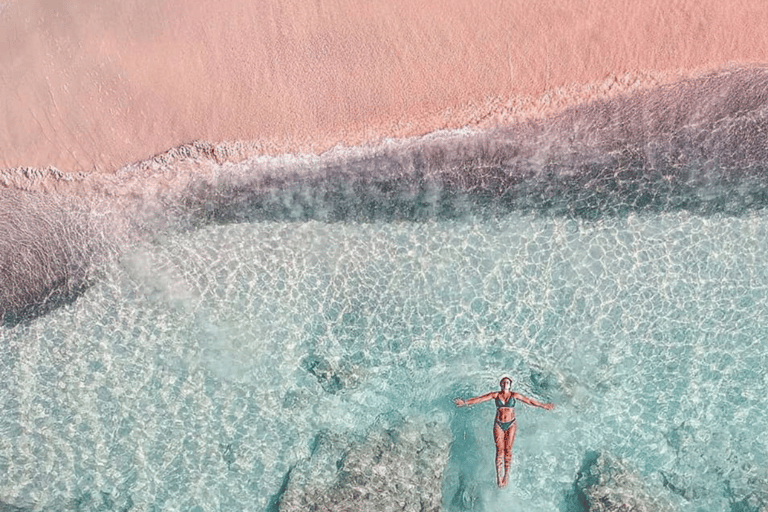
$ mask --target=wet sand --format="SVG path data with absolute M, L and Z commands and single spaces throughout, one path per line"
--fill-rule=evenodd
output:
M 552 111 L 596 97 L 656 85 L 728 66 L 768 63 L 768 3 L 750 0 L 735 5 L 714 0 L 645 3 L 599 0 L 576 2 L 500 0 L 491 2 L 467 0 L 360 2 L 345 0 L 302 2 L 167 1 L 161 5 L 146 0 L 39 2 L 0 1 L 0 168 L 53 166 L 64 171 L 112 171 L 192 141 L 243 141 L 227 157 L 235 160 L 258 153 L 321 152 L 337 144 L 354 145 L 379 141 L 383 138 L 415 136 L 444 128 L 493 125 Z

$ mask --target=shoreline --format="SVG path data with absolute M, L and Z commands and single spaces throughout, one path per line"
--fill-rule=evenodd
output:
M 254 157 L 232 164 L 212 144 L 190 144 L 112 173 L 65 173 L 53 168 L 0 171 L 0 222 L 0 264 L 11 282 L 20 283 L 0 293 L 0 318 L 5 310 L 25 312 L 61 289 L 65 302 L 89 281 L 92 264 L 137 238 L 151 238 L 164 229 L 188 229 L 207 224 L 279 220 L 361 221 L 366 222 L 454 218 L 515 211 L 593 218 L 597 215 L 623 215 L 632 211 L 660 212 L 681 209 L 700 214 L 738 214 L 768 206 L 768 185 L 764 180 L 768 158 L 764 135 L 768 122 L 768 67 L 737 68 L 669 85 L 572 106 L 553 116 L 497 128 L 444 130 L 423 137 L 388 139 L 377 145 L 349 147 L 340 145 L 322 154 L 290 154 Z M 41 238 L 49 245 L 45 252 L 38 251 Z
M 679 69 L 668 72 L 627 72 L 596 81 L 553 88 L 537 96 L 490 97 L 478 104 L 471 102 L 460 108 L 446 108 L 436 114 L 370 126 L 353 134 L 326 137 L 321 140 L 213 140 L 197 139 L 186 141 L 144 158 L 125 163 L 115 169 L 67 170 L 52 163 L 43 166 L 17 165 L 0 169 L 0 174 L 22 173 L 38 179 L 44 176 L 66 181 L 76 181 L 91 175 L 101 176 L 114 175 L 159 164 L 165 166 L 181 161 L 202 158 L 220 165 L 224 163 L 240 163 L 256 157 L 319 156 L 338 149 L 372 149 L 392 141 L 409 141 L 427 138 L 436 133 L 469 130 L 487 131 L 555 118 L 571 110 L 600 101 L 608 101 L 640 93 L 673 87 L 679 84 L 746 70 L 768 70 L 768 63 L 746 63 L 734 63 L 724 66 L 693 69 Z M 0 186 L 8 186 L 8 179 L 0 178 Z
M 708 122 L 741 109 L 731 101 L 720 101 L 717 97 L 741 92 L 754 109 L 762 106 L 759 81 L 747 76 L 768 75 L 768 63 L 748 66 L 734 65 L 714 70 L 701 70 L 688 76 L 676 76 L 674 81 L 662 81 L 659 75 L 629 73 L 598 82 L 550 91 L 536 99 L 518 98 L 506 101 L 491 100 L 482 108 L 473 108 L 474 119 L 460 126 L 447 125 L 423 134 L 400 136 L 381 136 L 363 140 L 356 144 L 338 141 L 290 151 L 278 143 L 269 144 L 258 141 L 217 141 L 195 140 L 173 147 L 144 159 L 128 163 L 111 172 L 65 171 L 51 165 L 44 167 L 22 166 L 0 169 L 0 189 L 34 192 L 88 195 L 95 193 L 106 198 L 150 197 L 160 189 L 144 182 L 145 178 L 169 185 L 176 178 L 187 185 L 198 180 L 210 182 L 224 165 L 247 165 L 250 161 L 267 168 L 291 167 L 290 162 L 313 161 L 322 166 L 335 159 L 359 158 L 384 152 L 398 152 L 392 148 L 428 146 L 436 139 L 452 139 L 494 137 L 494 133 L 505 133 L 502 138 L 521 147 L 532 145 L 521 134 L 526 131 L 541 133 L 545 126 L 556 146 L 547 149 L 555 153 L 567 151 L 558 140 L 572 130 L 584 132 L 585 125 L 617 121 L 605 118 L 598 110 L 606 108 L 621 122 L 635 125 L 634 129 L 602 135 L 602 144 L 619 147 L 636 145 L 643 138 L 659 136 L 655 131 L 670 129 L 671 124 L 682 130 L 686 123 Z M 591 134 L 581 133 L 577 138 L 590 138 Z M 440 117 L 447 119 L 453 111 L 447 111 Z M 666 115 L 673 117 L 676 110 L 677 119 L 665 119 Z M 649 116 L 656 121 L 647 126 Z M 132 184 L 123 190 L 121 184 Z

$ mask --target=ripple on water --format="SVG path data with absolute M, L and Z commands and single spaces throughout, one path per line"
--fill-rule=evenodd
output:
M 0 391 L 0 431 L 8 442 L 0 445 L 0 494 L 19 506 L 98 508 L 109 500 L 113 507 L 235 509 L 268 506 L 292 464 L 309 456 L 311 440 L 319 429 L 363 432 L 384 413 L 447 411 L 455 442 L 473 447 L 473 451 L 451 449 L 447 481 L 489 511 L 496 506 L 492 475 L 491 406 L 456 410 L 449 399 L 494 390 L 501 372 L 512 373 L 521 392 L 558 403 L 554 413 L 521 406 L 512 486 L 501 492 L 532 510 L 556 510 L 589 450 L 608 452 L 629 462 L 645 478 L 658 480 L 682 510 L 718 510 L 762 499 L 768 439 L 765 435 L 768 349 L 765 343 L 768 284 L 765 215 L 699 218 L 683 212 L 651 216 L 631 215 L 594 221 L 515 215 L 483 221 L 431 221 L 419 223 L 251 223 L 211 226 L 136 248 L 78 301 L 35 321 L 2 331 L 0 361 L 6 377 Z

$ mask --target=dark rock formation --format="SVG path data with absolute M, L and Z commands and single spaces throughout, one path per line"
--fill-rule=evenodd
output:
M 315 354 L 310 354 L 303 359 L 301 363 L 303 369 L 315 377 L 325 391 L 331 394 L 334 394 L 346 388 L 354 387 L 357 382 L 357 375 L 353 366 L 347 363 L 343 363 L 339 365 L 331 362 L 323 356 Z
M 768 472 L 760 460 L 760 448 L 751 443 L 749 438 L 741 438 L 726 430 L 695 427 L 688 422 L 684 422 L 670 429 L 665 436 L 668 445 L 676 454 L 675 463 L 667 467 L 661 474 L 663 485 L 671 492 L 687 500 L 705 504 L 708 509 L 728 509 L 734 512 L 768 512 Z
M 0 501 L 0 512 L 26 512 L 27 510 L 31 510 L 31 508 L 26 508 L 20 507 Z
M 588 457 L 585 465 L 579 473 L 574 486 L 584 511 L 594 512 L 672 512 L 674 508 L 670 502 L 662 497 L 648 485 L 640 475 L 631 469 L 625 461 L 606 454 Z
M 311 457 L 292 468 L 281 496 L 277 500 L 277 509 L 281 512 L 305 511 L 362 512 L 412 511 L 417 512 L 438 511 L 441 505 L 442 478 L 448 459 L 450 432 L 446 425 L 431 423 L 422 418 L 411 418 L 392 428 L 376 428 L 362 440 L 355 440 L 342 434 L 326 433 L 318 436 Z
M 302 367 L 314 376 L 322 386 L 325 391 L 334 394 L 339 391 L 344 387 L 344 383 L 338 373 L 338 370 L 332 366 L 330 362 L 322 356 L 314 355 L 306 356 L 302 361 Z
M 47 194 L 33 194 L 23 191 L 12 191 L 0 187 L 0 325 L 12 326 L 27 319 L 31 319 L 44 314 L 62 305 L 71 303 L 91 285 L 99 262 L 108 251 L 108 242 L 103 233 L 109 230 L 97 223 L 88 208 L 74 200 Z

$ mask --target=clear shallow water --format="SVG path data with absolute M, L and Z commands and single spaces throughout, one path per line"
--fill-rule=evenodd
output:
M 309 454 L 311 440 L 321 428 L 364 432 L 381 415 L 431 414 L 450 425 L 455 439 L 443 490 L 446 509 L 474 504 L 476 510 L 560 510 L 588 450 L 608 451 L 629 461 L 650 483 L 663 484 L 679 510 L 724 510 L 766 486 L 768 359 L 765 318 L 768 311 L 768 219 L 763 211 L 741 216 L 696 216 L 682 212 L 582 220 L 509 214 L 496 220 L 366 223 L 273 222 L 213 225 L 189 233 L 165 235 L 126 254 L 105 271 L 103 279 L 74 303 L 29 323 L 2 331 L 0 401 L 0 501 L 17 505 L 72 509 L 265 510 L 290 466 Z M 499 492 L 493 482 L 492 405 L 456 410 L 450 399 L 494 390 L 502 373 L 513 375 L 518 391 L 558 404 L 554 412 L 521 407 L 511 486 Z M 313 360 L 323 360 L 337 371 L 338 386 L 324 386 L 307 369 Z

